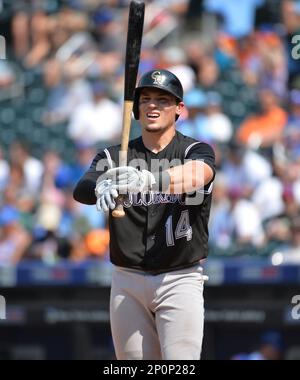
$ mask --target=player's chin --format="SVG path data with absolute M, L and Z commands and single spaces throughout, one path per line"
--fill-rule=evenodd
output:
M 161 125 L 157 123 L 148 123 L 145 125 L 145 129 L 147 132 L 151 132 L 155 133 L 156 132 L 160 132 L 164 130 L 164 127 Z
M 146 126 L 145 129 L 147 132 L 154 133 L 162 132 L 165 129 L 159 126 L 155 126 L 155 127 L 153 126 L 149 127 L 151 126 Z

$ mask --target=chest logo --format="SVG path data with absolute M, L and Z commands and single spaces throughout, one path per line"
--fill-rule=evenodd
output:
M 164 77 L 161 73 L 160 71 L 154 71 L 151 76 L 154 81 L 153 84 L 158 85 L 162 85 L 164 81 Z

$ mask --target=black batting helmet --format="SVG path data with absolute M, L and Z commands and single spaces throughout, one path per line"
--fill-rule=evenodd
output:
M 183 101 L 183 88 L 181 83 L 177 77 L 172 73 L 170 71 L 157 69 L 158 70 L 153 70 L 146 73 L 141 77 L 137 87 L 136 87 L 135 91 L 133 109 L 134 116 L 137 121 L 139 118 L 139 99 L 142 88 L 155 88 L 160 89 L 169 93 L 175 96 L 178 101 Z M 176 120 L 178 119 L 179 115 L 177 115 Z

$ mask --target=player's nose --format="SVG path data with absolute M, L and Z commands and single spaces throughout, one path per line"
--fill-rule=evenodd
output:
M 149 103 L 148 104 L 148 108 L 150 109 L 154 109 L 158 107 L 158 104 L 156 100 L 154 99 L 150 99 Z

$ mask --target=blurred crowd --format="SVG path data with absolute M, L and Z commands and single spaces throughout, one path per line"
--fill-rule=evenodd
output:
M 293 57 L 292 50 L 298 47 L 291 41 L 300 29 L 300 0 L 202 0 L 150 0 L 146 2 L 146 13 L 139 75 L 153 68 L 166 68 L 175 73 L 184 85 L 186 110 L 177 123 L 180 132 L 211 144 L 216 152 L 218 170 L 214 186 L 214 198 L 210 222 L 211 255 L 244 255 L 269 256 L 275 265 L 288 260 L 300 260 L 300 61 Z M 98 149 L 120 142 L 125 52 L 129 0 L 22 0 L 11 2 L 1 0 L 0 17 L 6 26 L 6 60 L 0 60 L 0 265 L 10 265 L 26 259 L 41 260 L 50 264 L 62 259 L 80 261 L 93 257 L 107 259 L 109 237 L 106 215 L 98 213 L 95 207 L 80 205 L 72 199 L 73 186 L 87 168 Z M 140 134 L 137 122 L 133 121 L 132 138 Z

